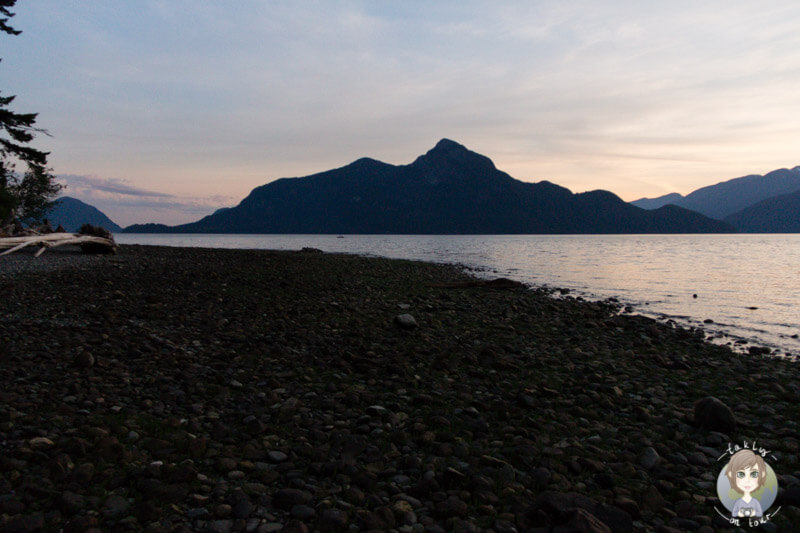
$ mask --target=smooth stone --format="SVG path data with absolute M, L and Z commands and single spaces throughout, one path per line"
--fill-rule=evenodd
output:
M 732 410 L 720 400 L 713 396 L 709 396 L 697 401 L 694 406 L 694 420 L 696 425 L 702 428 L 710 430 L 719 431 L 728 434 L 735 433 L 737 424 Z
M 395 324 L 402 329 L 410 330 L 416 328 L 418 324 L 415 318 L 410 314 L 404 313 L 406 314 L 397 315 L 394 319 Z
M 73 359 L 73 363 L 76 367 L 81 368 L 89 368 L 95 365 L 96 361 L 94 355 L 89 352 L 84 351 L 75 355 Z
M 278 463 L 288 460 L 288 455 L 283 452 L 279 451 L 269 451 L 268 456 L 269 460 L 274 463 Z
M 291 507 L 290 513 L 292 517 L 303 521 L 312 519 L 316 514 L 315 508 L 302 504 L 298 504 Z
M 320 527 L 324 531 L 333 531 L 345 528 L 347 525 L 349 520 L 346 512 L 335 508 L 329 508 L 322 512 L 318 522 Z
M 643 449 L 639 457 L 639 464 L 646 469 L 650 470 L 660 463 L 661 458 L 657 451 L 652 447 L 649 446 Z
M 103 510 L 103 515 L 107 518 L 118 518 L 124 515 L 130 507 L 130 504 L 127 499 L 117 494 L 112 494 L 106 499 Z
M 54 446 L 54 442 L 46 437 L 36 437 L 29 440 L 28 443 L 32 450 L 41 450 L 48 449 Z
M 284 489 L 280 489 L 273 494 L 272 499 L 274 505 L 282 509 L 289 510 L 293 505 L 302 504 L 309 504 L 312 500 L 312 494 L 304 490 L 289 488 Z

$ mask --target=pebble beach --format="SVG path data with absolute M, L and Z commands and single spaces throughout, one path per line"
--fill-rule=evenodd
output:
M 706 342 L 704 332 L 629 314 L 613 301 L 592 302 L 517 283 L 479 281 L 455 266 L 320 252 L 206 249 L 124 245 L 116 255 L 100 256 L 65 250 L 0 256 L 0 531 L 304 532 L 308 531 L 513 532 L 746 531 L 754 527 L 725 520 L 715 486 L 729 445 L 755 442 L 766 448 L 780 487 L 770 516 L 756 531 L 797 531 L 800 527 L 800 364 L 754 351 L 744 354 Z

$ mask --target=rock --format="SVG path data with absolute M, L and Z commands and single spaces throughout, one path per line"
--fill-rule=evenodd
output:
M 418 324 L 415 318 L 410 314 L 405 314 L 397 315 L 394 319 L 395 324 L 402 329 L 409 330 L 416 328 Z
M 10 494 L 0 496 L 0 514 L 11 515 L 11 516 L 23 513 L 25 509 L 25 504 L 17 497 Z
M 459 517 L 465 517 L 468 511 L 468 507 L 466 503 L 454 496 L 450 496 L 445 500 L 438 503 L 435 507 L 435 511 L 438 516 L 442 518 Z
M 594 475 L 594 479 L 598 486 L 605 489 L 611 489 L 614 485 L 614 480 L 612 476 L 607 472 L 599 472 Z
M 63 491 L 60 496 L 60 506 L 63 512 L 68 515 L 71 515 L 83 509 L 85 505 L 85 499 L 83 495 L 68 491 Z
M 393 503 L 391 508 L 398 522 L 402 525 L 414 525 L 417 521 L 417 517 L 411 504 L 405 500 L 398 500 Z
M 253 510 L 253 506 L 248 499 L 245 497 L 240 499 L 232 506 L 231 513 L 232 517 L 241 519 L 246 518 L 250 516 Z
M 800 487 L 796 486 L 783 489 L 778 493 L 778 496 L 776 501 L 776 505 L 784 505 L 793 506 L 800 509 Z
M 299 504 L 291 507 L 290 513 L 293 518 L 304 521 L 313 519 L 316 515 L 316 512 L 314 508 L 307 505 Z
M 187 517 L 193 520 L 205 520 L 211 516 L 210 512 L 207 508 L 203 507 L 194 508 L 187 511 L 186 514 Z
M 94 464 L 90 463 L 83 463 L 74 470 L 72 474 L 72 478 L 78 483 L 82 485 L 88 484 L 92 479 L 94 475 L 95 468 Z
M 269 451 L 268 456 L 269 460 L 274 463 L 280 463 L 285 461 L 288 459 L 288 455 L 286 453 L 279 451 Z
M 615 506 L 623 510 L 627 513 L 634 519 L 640 519 L 640 510 L 639 506 L 633 499 L 623 496 L 618 496 L 614 501 Z
M 705 454 L 699 451 L 687 452 L 686 456 L 689 464 L 704 467 L 709 465 L 709 460 Z
M 747 348 L 750 355 L 768 355 L 773 351 L 767 347 L 755 346 L 751 346 Z
M 281 529 L 277 530 L 283 533 L 309 533 L 309 529 L 302 521 L 296 520 L 290 520 Z
M 141 523 L 145 523 L 157 520 L 161 515 L 161 511 L 152 502 L 146 501 L 140 503 L 134 507 L 133 514 Z
M 639 464 L 646 469 L 650 470 L 660 463 L 661 458 L 656 450 L 652 447 L 648 447 L 644 448 L 639 456 Z
M 44 515 L 41 513 L 32 513 L 34 514 L 22 515 L 18 515 L 13 517 L 2 525 L 2 531 L 5 533 L 29 533 L 41 531 L 45 524 Z
M 343 491 L 343 496 L 344 500 L 354 505 L 361 505 L 365 499 L 365 494 L 359 488 L 354 486 L 351 486 Z
M 82 351 L 74 356 L 73 361 L 73 365 L 79 368 L 89 368 L 95 365 L 96 361 L 95 357 L 91 353 L 86 351 Z
M 537 495 L 533 503 L 534 508 L 544 510 L 547 514 L 562 515 L 574 507 L 582 508 L 592 513 L 596 507 L 596 503 L 592 499 L 577 493 L 565 493 L 553 491 L 545 491 Z
M 103 510 L 103 516 L 112 519 L 116 519 L 124 516 L 128 511 L 130 507 L 130 504 L 127 499 L 117 494 L 112 494 L 106 499 Z
M 655 486 L 651 485 L 642 492 L 640 499 L 640 508 L 643 510 L 655 513 L 660 512 L 663 508 L 665 504 L 664 498 Z
M 231 515 L 232 510 L 232 506 L 226 503 L 220 503 L 214 507 L 214 516 L 219 519 L 226 518 Z
M 599 520 L 609 527 L 612 531 L 622 533 L 630 533 L 633 529 L 633 520 L 631 515 L 623 509 L 614 506 L 603 504 L 598 504 L 594 514 Z
M 380 405 L 371 405 L 366 408 L 366 413 L 371 416 L 382 417 L 388 415 L 388 410 L 384 407 Z
M 570 511 L 568 520 L 564 524 L 557 526 L 552 529 L 552 533 L 611 533 L 611 529 L 597 517 L 585 510 L 580 508 L 576 508 Z
M 293 505 L 304 505 L 310 503 L 312 500 L 312 494 L 304 490 L 289 488 L 277 490 L 272 497 L 273 504 L 281 509 L 290 510 Z
M 344 530 L 347 526 L 349 520 L 346 512 L 342 510 L 334 508 L 329 508 L 322 512 L 318 521 L 318 524 L 322 531 L 337 531 Z
M 545 488 L 549 483 L 552 477 L 551 472 L 546 468 L 542 467 L 538 467 L 533 469 L 530 474 L 532 478 L 534 486 L 539 489 Z
M 28 444 L 32 450 L 39 451 L 48 449 L 53 447 L 54 445 L 53 441 L 45 437 L 36 437 L 29 440 Z
M 381 531 L 387 531 L 394 526 L 395 519 L 391 512 L 388 514 L 391 515 L 387 517 L 386 512 L 382 513 L 378 511 L 371 511 L 364 513 L 358 518 L 362 529 L 368 531 L 372 530 Z
M 230 533 L 233 529 L 234 521 L 227 519 L 223 520 L 216 520 L 211 522 L 208 527 L 205 531 L 209 533 Z
M 708 430 L 719 431 L 730 435 L 736 431 L 736 420 L 731 409 L 720 400 L 712 396 L 708 396 L 696 402 L 694 406 L 694 419 L 695 425 Z

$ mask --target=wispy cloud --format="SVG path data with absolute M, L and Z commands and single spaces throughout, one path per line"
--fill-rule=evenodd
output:
M 147 197 L 154 198 L 174 198 L 174 195 L 161 192 L 148 190 L 137 187 L 131 186 L 124 180 L 112 178 L 103 178 L 92 176 L 87 176 L 67 174 L 57 175 L 60 180 L 64 181 L 66 186 L 71 189 L 94 191 L 99 191 L 122 196 Z
M 233 197 L 221 195 L 212 195 L 204 197 L 182 196 L 131 186 L 126 180 L 93 176 L 71 175 L 58 175 L 58 179 L 66 186 L 63 195 L 75 197 L 98 208 L 118 224 L 124 227 L 134 223 L 159 222 L 173 225 L 193 221 L 211 213 L 217 209 L 234 205 L 239 200 Z

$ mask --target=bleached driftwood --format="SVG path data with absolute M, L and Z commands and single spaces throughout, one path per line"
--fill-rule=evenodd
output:
M 64 245 L 81 245 L 83 249 L 87 245 L 97 245 L 98 249 L 108 253 L 115 253 L 117 246 L 114 240 L 97 236 L 65 233 L 48 233 L 50 234 L 9 237 L 0 238 L 0 249 L 9 248 L 0 254 L 0 256 L 14 252 L 28 246 L 40 245 L 41 247 L 35 254 L 35 258 L 42 254 L 46 249 Z

